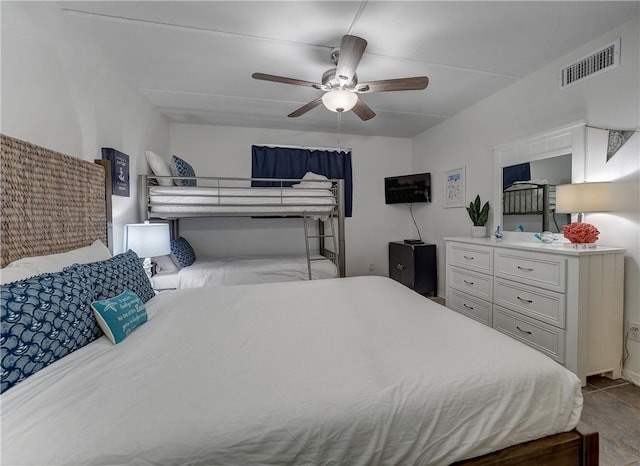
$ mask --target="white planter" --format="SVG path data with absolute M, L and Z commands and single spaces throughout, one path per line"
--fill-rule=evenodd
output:
M 475 238 L 477 238 L 486 237 L 487 233 L 487 231 L 486 226 L 472 226 L 471 232 L 471 236 Z

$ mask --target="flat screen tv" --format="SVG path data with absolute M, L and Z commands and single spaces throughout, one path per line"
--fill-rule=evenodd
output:
M 431 202 L 431 196 L 430 173 L 422 173 L 408 175 L 389 177 L 385 178 L 385 204 Z

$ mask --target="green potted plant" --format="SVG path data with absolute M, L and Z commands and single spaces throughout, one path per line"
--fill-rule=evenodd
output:
M 473 237 L 486 237 L 486 224 L 488 220 L 490 205 L 488 201 L 481 207 L 481 201 L 479 195 L 477 195 L 474 201 L 470 203 L 466 209 L 473 224 L 471 235 Z

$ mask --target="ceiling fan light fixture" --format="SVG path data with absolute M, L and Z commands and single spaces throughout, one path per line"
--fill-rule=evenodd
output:
M 334 89 L 327 92 L 322 96 L 322 102 L 327 109 L 334 112 L 345 112 L 351 110 L 356 104 L 358 100 L 357 94 L 343 89 Z

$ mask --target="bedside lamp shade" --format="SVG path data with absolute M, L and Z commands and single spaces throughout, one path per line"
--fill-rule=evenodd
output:
M 579 213 L 578 222 L 582 222 L 582 214 L 590 212 L 606 212 L 611 210 L 613 202 L 612 186 L 612 182 L 596 182 L 592 183 L 586 183 L 558 185 L 556 188 L 556 212 L 561 213 Z
M 150 278 L 151 276 L 151 257 L 171 254 L 169 225 L 166 223 L 150 223 L 146 220 L 144 223 L 136 224 L 129 224 L 125 225 L 124 241 L 124 247 L 125 251 L 130 249 L 134 251 L 139 257 L 144 258 L 144 268 Z

